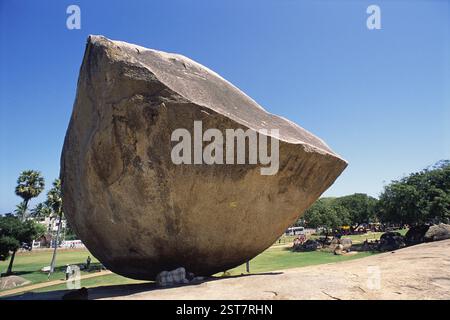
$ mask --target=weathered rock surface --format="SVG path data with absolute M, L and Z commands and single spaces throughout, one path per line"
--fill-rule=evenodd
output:
M 61 171 L 65 214 L 78 235 L 92 253 L 109 269 L 125 276 L 141 279 L 154 279 L 158 272 L 182 266 L 198 275 L 208 275 L 234 267 L 253 257 L 271 245 L 334 181 L 346 166 L 346 162 L 338 156 L 320 139 L 288 120 L 268 113 L 254 101 L 214 72 L 181 55 L 165 53 L 92 35 L 88 41 L 79 76 L 76 99 L 62 154 Z M 227 129 L 279 129 L 280 161 L 278 174 L 265 176 L 260 174 L 261 165 L 203 165 L 173 164 L 171 160 L 171 133 L 177 128 L 185 128 L 193 135 L 193 120 L 203 121 L 203 129 L 216 128 L 223 132 Z
M 352 240 L 348 238 L 340 238 L 337 237 L 333 238 L 330 244 L 327 249 L 335 253 L 336 254 L 343 254 L 350 251 L 352 246 Z
M 310 239 L 305 242 L 306 243 L 295 245 L 293 246 L 292 250 L 296 252 L 304 252 L 315 251 L 323 247 L 321 245 L 318 241 Z
M 342 244 L 338 244 L 334 249 L 334 254 L 337 255 L 343 255 L 345 253 L 344 250 L 344 246 Z
M 19 276 L 10 275 L 12 276 L 8 276 L 0 277 L 0 290 L 2 290 L 14 288 L 20 286 L 26 285 L 30 283 L 31 282 Z
M 350 251 L 350 250 L 352 246 L 352 240 L 349 238 L 344 238 L 340 239 L 339 243 L 343 246 L 343 250 Z
M 426 233 L 425 232 L 424 239 L 426 241 L 438 241 L 448 239 L 450 239 L 450 225 L 441 223 L 442 224 L 434 225 L 430 226 Z

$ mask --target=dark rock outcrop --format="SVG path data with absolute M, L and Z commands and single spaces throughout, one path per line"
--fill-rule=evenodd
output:
M 403 236 L 398 232 L 394 232 L 390 231 L 385 233 L 380 237 L 380 241 L 378 246 L 378 250 L 383 251 L 388 251 L 400 249 L 400 248 L 405 247 L 405 241 Z
M 419 225 L 417 226 L 412 226 L 410 227 L 405 235 L 405 241 L 408 245 L 412 245 L 424 242 L 424 237 L 430 226 L 428 225 Z
M 322 246 L 319 242 L 315 240 L 309 239 L 302 244 L 294 245 L 292 249 L 297 252 L 304 252 L 315 251 L 321 248 L 322 248 Z

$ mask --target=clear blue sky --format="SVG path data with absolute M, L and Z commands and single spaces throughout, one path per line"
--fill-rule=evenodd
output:
M 21 200 L 14 195 L 15 182 L 20 171 L 26 169 L 41 170 L 49 186 L 59 173 L 59 158 L 75 95 L 77 78 L 87 35 L 96 34 L 170 52 L 181 53 L 211 68 L 236 85 L 271 112 L 287 117 L 322 138 L 337 152 L 349 161 L 349 166 L 326 195 L 340 195 L 362 192 L 377 196 L 385 183 L 450 156 L 450 1 L 296 1 L 292 0 L 252 1 L 40 1 L 0 0 L 0 213 L 12 211 Z M 371 3 L 381 7 L 382 30 L 368 30 L 366 26 L 366 8 Z M 67 30 L 66 25 L 66 7 L 75 3 L 81 7 L 81 30 Z

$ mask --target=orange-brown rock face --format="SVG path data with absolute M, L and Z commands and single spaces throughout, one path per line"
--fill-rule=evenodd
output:
M 272 244 L 334 181 L 346 166 L 346 162 L 338 156 L 321 140 L 292 122 L 267 112 L 254 101 L 214 72 L 183 56 L 161 52 L 97 36 L 90 36 L 80 72 L 76 99 L 62 154 L 61 172 L 65 214 L 78 235 L 92 253 L 109 269 L 119 274 L 136 279 L 153 279 L 161 270 L 170 270 L 182 266 L 194 274 L 209 275 L 234 267 L 254 257 Z M 225 137 L 227 129 L 257 131 L 264 129 L 279 129 L 279 135 L 270 137 L 279 143 L 279 164 L 275 175 L 262 175 L 260 169 L 268 165 L 250 163 L 248 153 L 243 164 L 174 164 L 171 154 L 175 145 L 171 133 L 182 127 L 194 136 L 194 121 L 201 122 L 203 131 L 212 128 L 218 129 Z

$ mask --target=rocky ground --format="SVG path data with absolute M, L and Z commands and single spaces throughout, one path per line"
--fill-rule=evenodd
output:
M 14 288 L 22 286 L 30 283 L 30 281 L 28 281 L 25 279 L 21 277 L 13 275 L 9 276 L 0 278 L 0 290 L 2 290 Z
M 198 285 L 143 292 L 126 296 L 118 296 L 114 299 L 450 299 L 450 240 L 422 244 L 391 252 L 385 253 L 370 257 L 346 262 L 292 269 L 261 275 L 257 275 L 206 282 Z
M 298 268 L 262 274 L 237 277 L 215 279 L 198 284 L 161 289 L 152 284 L 143 284 L 108 287 L 100 287 L 89 289 L 89 299 L 96 299 L 450 299 L 450 240 L 422 244 L 365 258 L 345 262 Z M 59 299 L 64 292 L 59 291 L 50 293 L 28 294 L 19 297 L 23 299 Z

